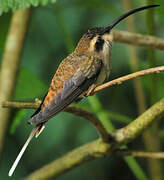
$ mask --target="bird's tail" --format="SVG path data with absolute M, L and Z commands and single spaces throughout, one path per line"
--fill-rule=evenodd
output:
M 41 124 L 41 125 L 35 127 L 31 132 L 23 147 L 22 148 L 13 164 L 8 174 L 9 176 L 13 176 L 12 175 L 15 170 L 15 169 L 17 166 L 19 162 L 27 147 L 30 142 L 34 136 L 35 134 L 35 137 L 38 137 L 43 130 L 45 126 L 45 124 Z

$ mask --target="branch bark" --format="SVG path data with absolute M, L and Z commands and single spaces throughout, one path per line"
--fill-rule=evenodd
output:
M 114 155 L 123 156 L 130 156 L 143 158 L 158 159 L 164 159 L 164 152 L 146 152 L 142 151 L 128 150 L 116 150 L 116 153 L 115 151 Z
M 164 72 L 164 66 L 159 66 L 157 67 L 148 69 L 139 71 L 134 73 L 128 74 L 130 75 L 123 76 L 121 77 L 108 82 L 95 88 L 93 92 L 93 94 L 102 90 L 108 87 L 118 84 L 120 84 L 125 81 L 141 76 L 149 74 L 158 73 L 162 72 L 163 70 Z
M 9 30 L 3 55 L 1 68 L 0 83 L 0 103 L 6 100 L 12 99 L 13 92 L 15 87 L 17 76 L 17 74 L 19 67 L 20 58 L 27 27 L 29 16 L 29 9 L 24 11 L 19 10 L 14 13 L 11 20 L 11 24 Z M 0 154 L 1 154 L 8 125 L 8 122 L 10 111 L 9 109 L 5 109 L 0 106 L 0 128 L 1 126 L 0 135 Z
M 120 129 L 115 132 L 115 138 L 117 142 L 126 143 L 127 143 L 133 139 L 137 136 L 145 129 L 155 120 L 159 119 L 160 118 L 164 115 L 164 99 L 154 105 L 149 109 L 146 111 L 141 115 L 134 121 L 129 124 L 125 127 Z M 126 135 L 126 139 L 125 137 Z
M 128 43 L 126 44 L 141 46 L 153 49 L 164 50 L 164 41 L 163 39 L 152 36 L 139 34 L 140 33 L 135 33 L 124 31 L 114 30 L 112 31 L 113 41 L 114 41 L 122 43 Z
M 118 148 L 123 144 L 125 144 L 131 141 L 135 138 L 142 133 L 142 131 L 146 128 L 154 121 L 158 119 L 164 115 L 164 99 L 163 99 L 157 103 L 131 123 L 125 127 L 121 129 L 114 132 L 113 131 L 113 136 L 114 140 L 112 140 L 108 143 L 103 142 L 101 139 L 99 139 L 95 141 L 85 145 L 78 148 L 58 159 L 44 166 L 38 170 L 37 170 L 28 176 L 25 180 L 44 180 L 56 177 L 73 168 L 83 163 L 91 160 L 97 158 L 107 155 L 113 155 L 114 151 Z

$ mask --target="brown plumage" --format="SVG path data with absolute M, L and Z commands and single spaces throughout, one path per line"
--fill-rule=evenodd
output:
M 29 143 L 34 135 L 36 134 L 36 137 L 41 133 L 45 126 L 48 120 L 64 109 L 70 104 L 74 101 L 77 101 L 78 99 L 89 95 L 97 85 L 101 84 L 109 75 L 110 67 L 109 58 L 110 60 L 111 41 L 108 35 L 111 29 L 121 21 L 130 15 L 139 11 L 150 8 L 158 6 L 159 5 L 152 5 L 135 9 L 128 12 L 118 18 L 106 27 L 95 28 L 89 29 L 87 33 L 85 33 L 79 42 L 74 52 L 61 62 L 53 78 L 48 92 L 40 106 L 37 110 L 31 117 L 31 118 L 28 122 L 34 126 L 34 128 L 29 136 L 27 140 L 16 159 L 12 167 L 9 172 L 9 176 L 12 175 L 17 165 Z
M 43 102 L 37 111 L 28 122 L 36 126 L 41 124 L 41 123 L 45 124 L 50 118 L 58 113 L 74 101 L 76 101 L 79 97 L 87 95 L 87 91 L 90 87 L 92 85 L 96 82 L 97 76 L 101 70 L 102 62 L 102 60 L 97 57 L 96 57 L 89 55 L 81 55 L 83 54 L 77 56 L 77 55 L 73 53 L 61 62 L 58 69 L 53 78 L 48 92 Z

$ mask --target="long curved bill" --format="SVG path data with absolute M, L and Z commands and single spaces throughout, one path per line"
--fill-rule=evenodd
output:
M 148 5 L 150 6 L 146 6 L 138 8 L 131 10 L 126 13 L 122 15 L 111 23 L 111 24 L 104 28 L 104 30 L 100 33 L 102 34 L 109 33 L 112 28 L 116 26 L 119 22 L 131 15 L 137 12 L 147 9 L 157 7 L 161 5 Z

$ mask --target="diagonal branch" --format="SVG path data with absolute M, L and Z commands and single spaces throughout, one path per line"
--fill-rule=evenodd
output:
M 164 99 L 163 99 L 155 104 L 141 115 L 135 120 L 130 123 L 125 127 L 120 129 L 115 132 L 114 136 L 117 142 L 123 143 L 127 143 L 133 139 L 140 134 L 145 129 L 154 121 L 159 119 L 160 118 L 164 115 Z
M 163 70 L 164 72 L 164 66 L 159 66 L 157 67 L 148 69 L 135 72 L 136 73 L 127 74 L 129 75 L 123 76 L 121 77 L 108 82 L 99 86 L 94 89 L 93 94 L 98 92 L 106 88 L 111 86 L 120 84 L 125 81 L 141 76 L 149 74 L 158 73 L 162 72 Z
M 139 71 L 137 72 L 126 75 L 113 80 L 99 86 L 94 89 L 93 94 L 98 92 L 104 89 L 114 85 L 118 85 L 126 81 L 137 77 L 146 75 L 148 74 L 159 73 L 163 71 L 164 71 L 164 66 L 159 66 L 157 67 L 148 69 Z M 14 102 L 6 101 L 2 103 L 2 107 L 7 108 L 22 108 L 35 109 L 39 107 L 40 103 L 41 102 L 36 101 L 35 103 L 27 102 Z
M 68 153 L 62 157 L 46 165 L 40 169 L 36 171 L 24 179 L 27 180 L 45 180 L 53 178 L 58 176 L 71 169 L 76 166 L 78 166 L 86 162 L 96 158 L 104 156 L 110 149 L 111 151 L 111 145 L 108 144 L 103 142 L 101 139 L 96 140 L 88 144 L 82 146 Z
M 56 160 L 44 166 L 38 170 L 37 170 L 31 174 L 25 179 L 27 180 L 44 180 L 56 177 L 73 168 L 83 163 L 99 157 L 102 157 L 106 155 L 110 155 L 114 154 L 114 150 L 118 149 L 122 144 L 125 144 L 131 141 L 135 138 L 142 133 L 142 131 L 146 128 L 154 121 L 158 119 L 163 116 L 164 116 L 164 99 L 163 99 L 154 105 L 135 120 L 131 123 L 125 127 L 121 129 L 114 132 L 113 133 L 114 140 L 108 143 L 103 142 L 101 139 L 99 139 L 95 141 L 77 148 L 71 152 Z

